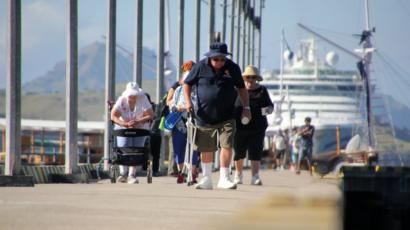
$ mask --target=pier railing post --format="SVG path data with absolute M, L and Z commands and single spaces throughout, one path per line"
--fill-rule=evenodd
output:
M 223 0 L 222 7 L 222 25 L 221 42 L 227 43 L 226 42 L 226 25 L 227 9 L 227 0 Z
M 65 174 L 71 174 L 77 172 L 78 166 L 78 143 L 77 139 L 78 133 L 77 129 L 78 113 L 78 46 L 78 4 L 77 0 L 67 0 L 67 47 L 66 70 L 66 137 L 65 154 Z
M 137 82 L 140 87 L 142 87 L 142 66 L 143 48 L 142 50 L 143 44 L 143 0 L 136 0 L 136 24 L 135 39 L 134 60 L 134 70 L 133 72 L 134 76 L 133 78 L 135 82 Z M 113 20 L 116 21 L 116 19 L 111 19 Z M 113 3 L 111 4 L 115 4 L 117 3 Z M 115 34 L 115 30 L 114 28 L 114 32 Z M 114 12 L 113 13 L 116 15 Z M 115 29 L 115 24 L 114 27 Z
M 181 70 L 180 66 L 182 66 L 184 57 L 184 16 L 185 0 L 179 0 L 178 25 L 178 31 L 177 35 L 178 45 L 177 53 L 178 61 L 176 80 L 178 81 L 180 76 L 181 76 Z
M 209 28 L 208 37 L 209 35 L 209 41 L 208 47 L 213 43 L 214 39 L 214 32 L 215 16 L 215 0 L 208 0 L 209 8 L 208 20 L 209 24 L 208 26 Z
M 236 0 L 231 0 L 231 15 L 230 36 L 230 44 L 229 48 L 230 52 L 233 52 L 234 50 L 234 41 L 235 23 L 235 10 Z M 233 54 L 236 55 L 238 54 Z M 233 57 L 232 58 L 233 60 Z
M 195 30 L 195 60 L 197 63 L 200 59 L 200 34 L 201 10 L 201 0 L 196 0 L 196 10 L 195 19 L 196 23 Z
M 241 68 L 244 69 L 246 64 L 246 42 L 248 42 L 247 39 L 247 29 L 246 31 L 247 25 L 247 17 L 245 11 L 246 6 L 247 8 L 247 3 L 244 4 L 246 5 L 242 5 L 243 20 L 242 35 L 242 61 Z
M 7 63 L 6 86 L 6 140 L 5 175 L 17 175 L 21 173 L 21 95 L 21 0 L 8 0 L 7 3 L 8 11 L 7 24 Z
M 236 62 L 239 66 L 240 64 L 240 53 L 241 35 L 241 8 L 242 2 L 243 1 L 239 0 L 237 2 L 237 36 L 236 51 L 235 56 L 236 54 Z
M 157 68 L 156 66 L 157 72 L 157 90 L 156 101 L 158 104 L 163 96 L 164 88 L 164 12 L 165 4 L 164 0 L 158 0 L 158 32 L 157 37 L 158 35 L 157 46 Z
M 262 10 L 264 6 L 264 0 L 260 0 L 259 11 L 259 24 L 260 22 L 259 29 L 259 34 L 258 40 L 259 38 L 258 47 L 258 69 L 261 70 L 261 50 L 262 34 Z
M 105 63 L 106 61 L 105 70 L 105 103 L 104 118 L 105 122 L 104 139 L 104 170 L 108 171 L 108 160 L 110 156 L 111 152 L 111 142 L 110 144 L 112 133 L 112 124 L 110 116 L 110 106 L 107 101 L 115 101 L 115 81 L 116 45 L 116 0 L 108 0 L 108 23 L 106 39 L 106 56 Z

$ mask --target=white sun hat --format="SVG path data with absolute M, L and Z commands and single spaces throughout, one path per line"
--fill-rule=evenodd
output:
M 121 94 L 126 97 L 133 96 L 137 96 L 144 92 L 142 91 L 141 87 L 140 89 L 138 83 L 134 82 L 131 82 L 127 83 L 125 91 Z

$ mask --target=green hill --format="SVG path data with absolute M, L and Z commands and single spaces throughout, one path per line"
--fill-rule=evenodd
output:
M 22 98 L 22 117 L 25 119 L 37 119 L 60 120 L 65 120 L 65 93 L 49 93 L 45 94 L 35 93 L 23 93 Z M 104 91 L 84 91 L 79 93 L 78 102 L 79 105 L 78 110 L 78 114 L 79 120 L 86 121 L 102 121 L 103 119 L 105 105 L 104 96 Z M 145 80 L 143 83 L 143 89 L 151 95 L 152 100 L 156 100 L 156 80 Z M 5 91 L 0 89 L 0 114 L 2 118 L 5 114 Z M 117 85 L 116 90 L 117 98 L 126 86 L 122 83 L 121 85 Z

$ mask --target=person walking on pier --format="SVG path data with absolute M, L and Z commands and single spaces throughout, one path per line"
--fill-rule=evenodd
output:
M 143 91 L 136 82 L 131 82 L 127 84 L 126 89 L 119 98 L 118 98 L 111 111 L 111 119 L 115 124 L 114 129 L 121 129 L 132 128 L 145 129 L 150 130 L 149 123 L 153 118 L 153 111 L 152 106 Z M 136 166 L 130 166 L 128 171 L 128 166 L 120 165 L 120 176 L 117 178 L 117 182 L 127 182 L 130 184 L 138 183 L 136 176 Z M 117 147 L 143 147 L 145 143 L 146 137 L 117 137 Z M 128 178 L 127 177 L 127 170 L 128 172 Z
M 272 148 L 275 154 L 276 170 L 284 170 L 285 162 L 286 156 L 285 158 L 286 150 L 286 140 L 281 129 L 279 129 L 277 133 L 274 135 L 273 139 L 273 143 Z
M 187 118 L 187 111 L 185 107 L 185 100 L 182 88 L 182 84 L 188 75 L 190 71 L 195 63 L 192 61 L 187 61 L 181 66 L 182 74 L 178 85 L 175 89 L 171 88 L 168 93 L 167 99 L 167 103 L 171 111 L 171 112 L 175 112 L 182 113 L 182 118 L 175 126 L 172 130 L 172 141 L 174 154 L 174 158 L 177 165 L 178 170 L 177 183 L 179 184 L 184 183 L 185 175 L 182 171 L 184 166 L 185 153 L 187 141 L 187 128 L 186 124 Z M 196 166 L 199 160 L 199 151 L 193 151 L 192 165 L 193 183 L 196 183 L 197 174 L 196 170 Z
M 248 157 L 251 161 L 251 170 L 252 172 L 251 185 L 262 185 L 262 181 L 259 176 L 259 170 L 266 128 L 268 127 L 266 116 L 267 115 L 273 112 L 273 104 L 267 90 L 264 86 L 258 84 L 258 82 L 263 80 L 259 73 L 258 69 L 251 65 L 246 67 L 242 76 L 245 82 L 245 86 L 249 95 L 249 102 L 251 111 L 252 119 L 249 123 L 245 124 L 242 123 L 241 114 L 243 107 L 239 100 L 236 101 L 236 122 L 237 130 L 235 136 L 234 145 L 235 153 L 234 158 L 236 171 L 235 172 L 234 183 L 239 184 L 243 184 L 243 163 L 247 153 L 248 153 Z
M 151 97 L 146 91 L 145 94 L 148 100 L 152 107 L 154 113 L 153 118 L 150 122 L 151 135 L 150 136 L 150 147 L 152 159 L 152 168 L 153 176 L 156 177 L 160 175 L 159 169 L 160 163 L 160 151 L 162 142 L 161 135 L 161 131 L 159 127 L 160 122 L 161 118 L 161 112 L 159 108 L 158 109 L 158 105 L 151 101 Z M 143 170 L 146 170 L 146 167 L 144 166 Z
M 301 129 L 298 133 L 301 137 L 300 142 L 299 153 L 296 171 L 297 174 L 300 174 L 300 167 L 301 161 L 305 158 L 306 158 L 308 166 L 308 168 L 311 174 L 312 174 L 312 170 L 311 166 L 312 160 L 313 137 L 315 129 L 315 128 L 311 123 L 311 118 L 306 116 L 305 121 L 305 125 L 301 127 Z
M 237 185 L 231 181 L 229 167 L 232 155 L 233 140 L 236 128 L 234 116 L 235 103 L 238 93 L 241 100 L 243 107 L 241 115 L 245 119 L 251 120 L 248 94 L 241 73 L 240 67 L 231 60 L 226 57 L 232 54 L 227 52 L 227 44 L 218 42 L 211 44 L 209 52 L 205 53 L 205 58 L 195 65 L 185 80 L 183 85 L 186 107 L 190 111 L 194 111 L 195 120 L 197 128 L 194 148 L 201 152 L 201 162 L 203 173 L 203 177 L 199 183 L 195 186 L 198 189 L 213 189 L 211 174 L 212 172 L 213 153 L 218 149 L 217 134 L 219 135 L 219 146 L 221 147 L 220 162 L 220 175 L 217 187 L 224 189 L 236 189 Z M 191 98 L 191 88 L 196 87 L 195 94 L 195 105 L 193 108 L 193 102 Z
M 290 135 L 289 143 L 291 158 L 291 165 L 290 169 L 294 171 L 295 171 L 297 162 L 298 162 L 299 149 L 300 135 L 298 135 L 297 131 L 297 127 L 293 127 L 292 130 L 291 137 Z

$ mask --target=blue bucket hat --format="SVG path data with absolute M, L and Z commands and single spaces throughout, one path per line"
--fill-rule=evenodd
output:
M 210 58 L 220 56 L 225 56 L 232 55 L 232 54 L 227 52 L 227 45 L 225 43 L 215 42 L 217 43 L 212 43 L 210 46 L 210 51 L 209 51 L 203 55 Z

